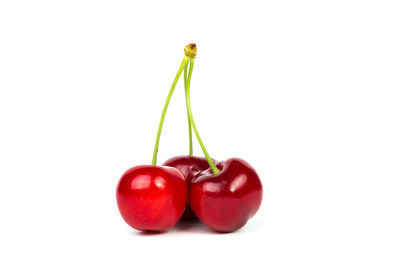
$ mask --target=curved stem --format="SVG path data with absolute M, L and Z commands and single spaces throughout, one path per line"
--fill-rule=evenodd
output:
M 166 113 L 170 100 L 175 88 L 180 76 L 181 76 L 183 70 L 187 65 L 189 62 L 190 58 L 187 56 L 185 56 L 176 75 L 166 100 L 161 116 L 158 128 L 158 130 L 155 144 L 154 149 L 152 161 L 152 165 L 156 165 L 157 157 L 158 150 L 161 133 L 164 120 Z
M 190 119 L 189 114 L 189 112 L 187 112 L 188 121 L 189 139 L 189 156 L 192 156 L 193 154 L 193 150 L 192 133 L 192 128 Z M 185 92 L 185 96 L 187 95 L 187 91 L 186 89 L 188 86 L 188 80 L 192 79 L 191 78 L 191 73 L 189 74 L 190 76 L 188 77 L 188 72 L 187 74 L 188 68 L 188 64 L 187 64 L 184 69 L 184 82 Z M 187 104 L 186 102 L 186 106 L 187 108 Z
M 215 165 L 208 153 L 201 139 L 196 126 L 195 123 L 192 112 L 191 108 L 190 99 L 190 86 L 191 76 L 194 64 L 194 58 L 190 58 L 190 66 L 189 73 L 185 90 L 186 92 L 185 97 L 186 95 L 186 100 L 187 112 L 189 117 L 195 134 L 201 147 L 206 158 L 212 170 L 213 174 L 218 174 L 220 171 Z

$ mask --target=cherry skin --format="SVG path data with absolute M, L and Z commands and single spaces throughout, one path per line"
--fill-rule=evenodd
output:
M 189 187 L 192 181 L 196 175 L 210 167 L 206 159 L 207 158 L 194 156 L 184 155 L 186 156 L 177 156 L 169 159 L 162 165 L 173 167 L 179 170 L 184 176 L 187 182 Z M 190 206 L 189 201 L 187 202 L 186 208 L 183 215 L 182 214 L 182 219 L 187 220 L 193 220 L 197 218 Z
M 211 229 L 220 232 L 231 232 L 243 227 L 246 223 L 257 211 L 261 205 L 262 197 L 262 185 L 259 177 L 256 172 L 248 163 L 241 159 L 233 158 L 225 161 L 219 162 L 215 165 L 221 171 L 217 174 L 213 174 L 210 168 L 198 174 L 191 183 L 189 197 L 192 209 L 201 222 Z
M 166 231 L 177 223 L 184 211 L 187 200 L 188 194 L 187 184 L 184 177 L 181 172 L 174 168 L 168 167 L 148 165 L 140 165 L 132 168 L 126 171 L 122 176 L 118 184 L 116 192 L 117 202 L 120 213 L 127 224 L 138 230 L 149 231 Z

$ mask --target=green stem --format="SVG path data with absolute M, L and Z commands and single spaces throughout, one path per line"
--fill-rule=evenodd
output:
M 158 149 L 159 145 L 160 138 L 164 120 L 166 113 L 170 100 L 175 88 L 180 76 L 181 76 L 182 72 L 187 65 L 188 65 L 190 58 L 187 56 L 185 56 L 176 75 L 166 100 L 161 116 L 158 128 L 158 130 L 155 144 L 154 149 L 152 161 L 152 165 L 156 165 Z
M 197 129 L 193 116 L 191 108 L 190 99 L 190 87 L 191 75 L 193 70 L 194 62 L 194 58 L 190 58 L 190 66 L 189 73 L 187 81 L 185 88 L 185 91 L 187 111 L 194 132 L 202 149 L 205 156 L 212 170 L 213 174 L 218 174 L 220 171 L 216 166 L 209 155 L 202 141 Z
M 189 114 L 189 112 L 187 112 L 188 121 L 189 139 L 189 156 L 192 156 L 193 154 L 193 150 L 192 133 L 192 129 L 191 122 Z M 189 74 L 190 75 L 188 78 L 188 73 L 187 74 L 188 68 L 188 64 L 187 64 L 184 69 L 184 78 L 185 92 L 185 96 L 187 95 L 188 81 L 189 80 L 191 79 L 191 75 L 192 73 Z M 186 106 L 187 108 L 187 104 L 186 102 Z

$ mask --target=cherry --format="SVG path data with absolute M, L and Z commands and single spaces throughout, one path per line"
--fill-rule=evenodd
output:
M 190 184 L 195 176 L 199 173 L 209 168 L 209 165 L 206 158 L 202 157 L 198 157 L 190 155 L 184 156 L 177 156 L 169 159 L 162 165 L 173 167 L 179 170 L 183 174 L 188 185 L 190 188 Z M 196 217 L 190 206 L 189 202 L 188 202 L 182 218 L 188 220 L 196 219 Z
M 187 200 L 187 184 L 184 177 L 181 172 L 174 168 L 148 165 L 140 165 L 132 168 L 125 172 L 122 176 L 117 187 L 117 202 L 119 210 L 126 223 L 137 230 L 156 231 L 164 231 L 174 226 L 183 214 Z
M 184 78 L 185 92 L 187 112 L 188 119 L 189 139 L 189 156 L 180 156 L 174 157 L 166 161 L 163 165 L 168 166 L 174 167 L 181 171 L 189 185 L 194 177 L 200 172 L 209 168 L 210 164 L 214 165 L 215 160 L 211 159 L 208 154 L 201 140 L 199 135 L 191 113 L 190 102 L 189 100 L 190 84 L 194 63 L 194 60 L 196 55 L 197 49 L 195 44 L 190 44 L 185 47 L 185 55 L 190 57 L 190 64 L 187 64 L 184 69 Z M 203 150 L 207 158 L 193 156 L 192 133 L 192 125 L 196 135 Z M 197 219 L 191 208 L 189 202 L 182 217 L 184 219 Z
M 118 208 L 124 220 L 132 227 L 139 230 L 152 231 L 164 231 L 175 225 L 182 215 L 186 206 L 188 194 L 188 187 L 184 176 L 178 169 L 164 166 L 156 166 L 157 156 L 161 133 L 164 120 L 169 103 L 177 83 L 184 69 L 186 70 L 191 58 L 195 56 L 197 47 L 193 44 L 189 44 L 185 49 L 185 56 L 176 75 L 167 97 L 160 119 L 152 160 L 152 165 L 142 165 L 134 167 L 125 172 L 119 181 L 116 192 Z
M 184 176 L 188 184 L 193 180 L 197 174 L 209 168 L 210 167 L 208 163 L 206 158 L 202 157 L 193 156 L 189 155 L 184 155 L 186 156 L 176 156 L 172 158 L 169 159 L 163 163 L 163 166 L 168 166 L 173 167 L 179 170 Z M 215 160 L 212 161 L 216 162 Z
M 260 179 L 254 169 L 247 163 L 243 160 L 236 158 L 226 160 L 215 165 L 208 153 L 199 135 L 193 116 L 190 103 L 190 78 L 194 62 L 194 58 L 190 58 L 190 71 L 185 85 L 187 114 L 195 134 L 210 167 L 196 176 L 189 185 L 189 201 L 192 209 L 200 221 L 213 230 L 221 232 L 231 232 L 243 227 L 246 223 L 257 211 L 261 205 L 262 197 L 262 187 Z
M 184 212 L 189 197 L 191 207 L 199 219 L 208 227 L 218 232 L 231 232 L 243 227 L 246 223 L 259 209 L 262 199 L 262 187 L 260 179 L 254 169 L 242 159 L 234 158 L 216 163 L 209 155 L 199 135 L 193 116 L 190 103 L 190 82 L 197 49 L 195 44 L 189 44 L 185 49 L 185 56 L 176 75 L 168 95 L 161 115 L 153 154 L 152 165 L 144 165 L 133 167 L 124 173 L 117 186 L 117 202 L 119 210 L 124 220 L 132 227 L 139 230 L 164 231 L 170 228 L 177 222 Z M 179 78 L 184 70 L 184 78 L 186 103 L 189 131 L 189 156 L 174 157 L 163 164 L 166 166 L 156 166 L 159 143 L 164 120 L 169 103 Z M 192 128 L 203 151 L 205 158 L 194 157 L 192 149 Z M 191 209 L 187 208 L 188 214 Z
M 248 163 L 241 159 L 235 158 L 216 163 L 217 168 L 221 170 L 218 174 L 214 174 L 210 168 L 200 173 L 195 177 L 190 186 L 190 195 L 189 197 L 192 209 L 201 222 L 211 229 L 221 232 L 231 232 L 243 227 L 246 223 L 257 211 L 261 205 L 262 197 L 262 184 L 256 172 Z

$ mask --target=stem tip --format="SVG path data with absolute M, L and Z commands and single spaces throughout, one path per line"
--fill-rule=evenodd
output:
M 191 43 L 187 45 L 186 45 L 184 49 L 184 52 L 186 56 L 193 58 L 195 58 L 197 54 L 197 47 L 195 43 Z

